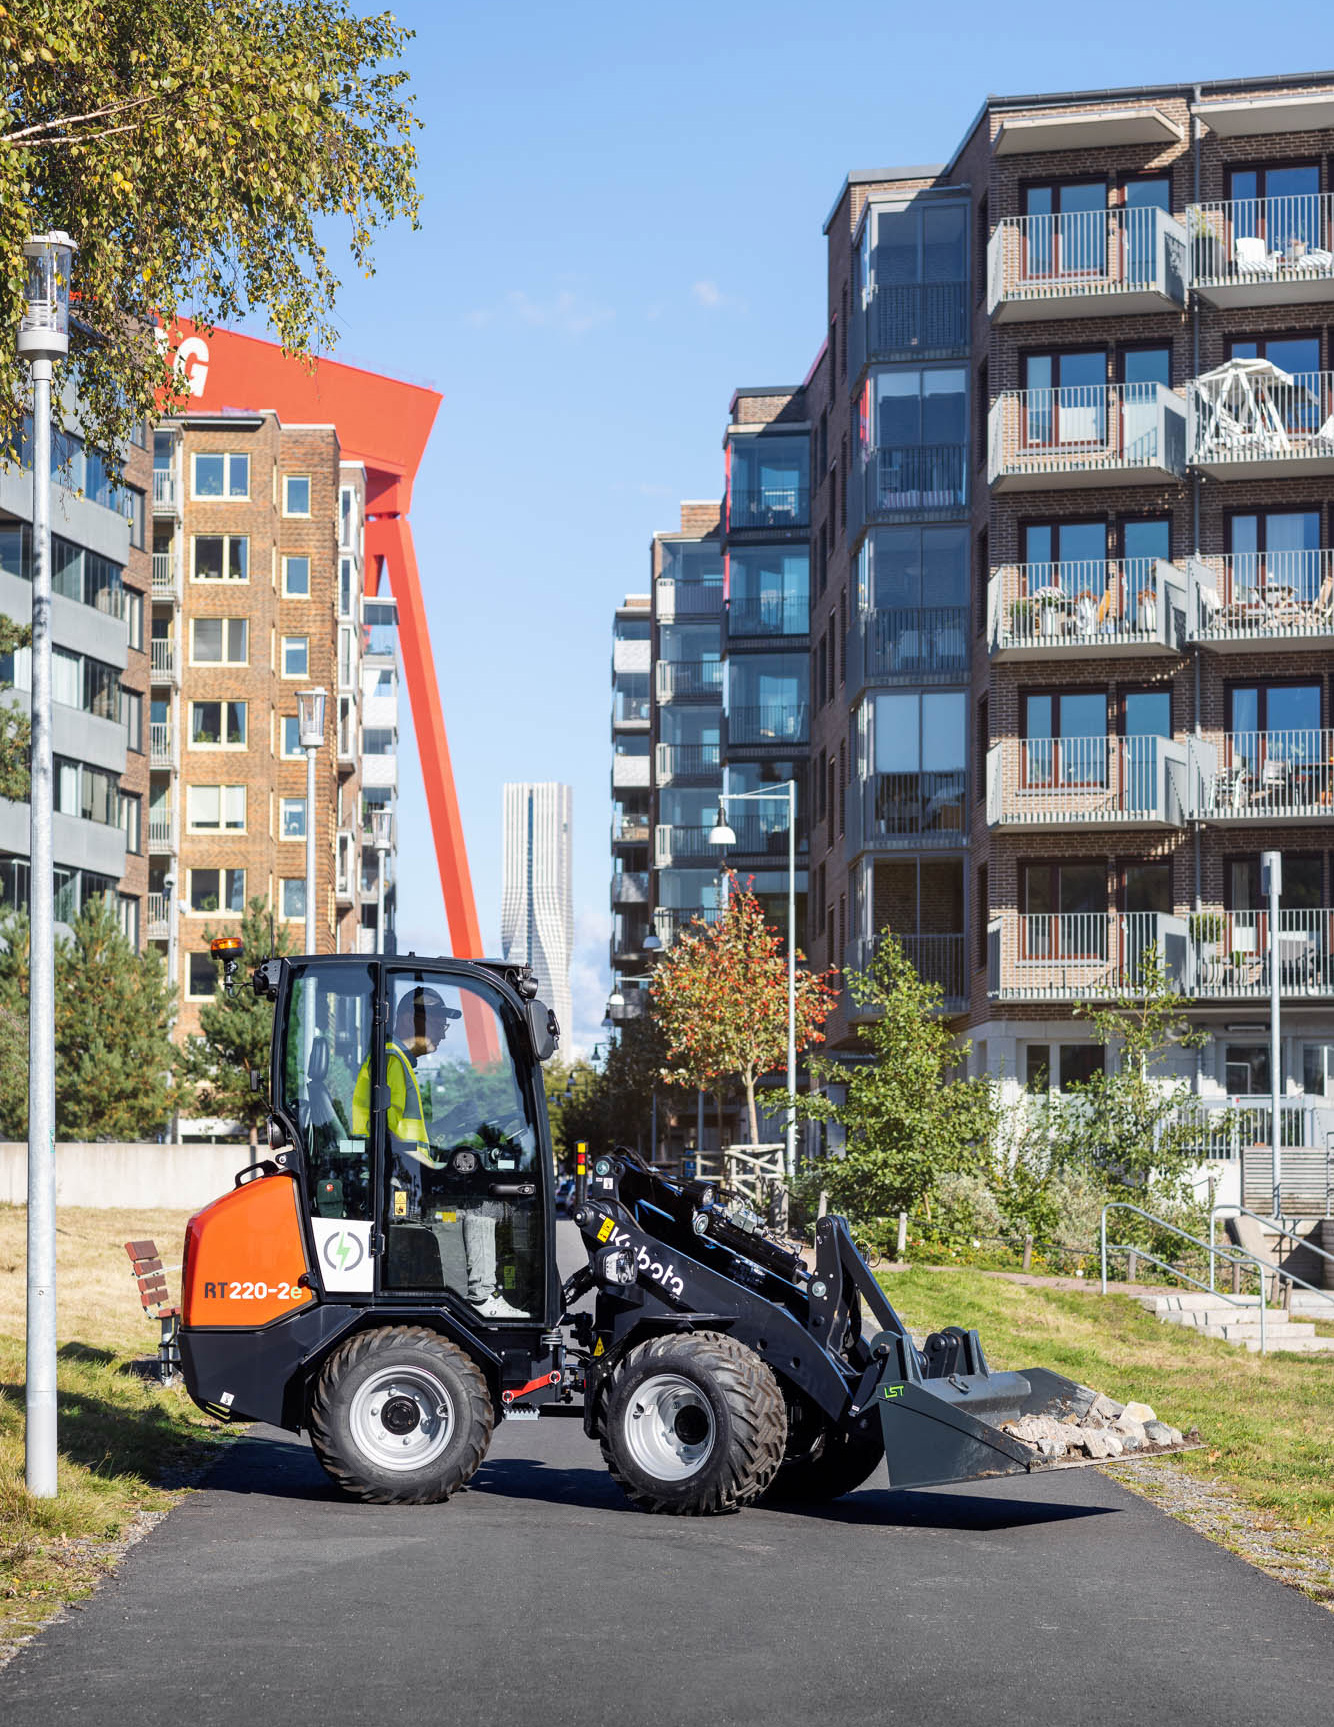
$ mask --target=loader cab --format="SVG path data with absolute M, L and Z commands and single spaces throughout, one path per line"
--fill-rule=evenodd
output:
M 553 1162 L 531 1007 L 498 975 L 463 961 L 406 959 L 395 963 L 348 956 L 283 962 L 278 979 L 271 1093 L 275 1116 L 295 1145 L 313 1260 L 325 1295 L 333 1300 L 444 1307 L 473 1328 L 548 1327 L 560 1311 L 554 1250 Z

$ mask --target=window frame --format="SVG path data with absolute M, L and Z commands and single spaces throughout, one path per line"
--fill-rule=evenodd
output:
M 249 534 L 208 534 L 192 533 L 190 537 L 190 584 L 199 586 L 248 585 L 250 581 Z M 197 549 L 199 541 L 218 539 L 222 545 L 222 576 L 200 576 L 197 571 Z M 231 565 L 231 547 L 234 542 L 245 546 L 244 558 L 245 574 L 241 576 L 234 576 L 227 573 Z
M 309 553 L 283 553 L 282 558 L 282 597 L 286 599 L 301 600 L 309 600 L 312 596 L 313 581 L 312 576 L 313 559 Z M 306 583 L 304 591 L 293 589 L 289 584 L 289 573 L 292 563 L 304 563 L 306 570 Z
M 313 499 L 313 476 L 309 473 L 296 472 L 290 473 L 284 472 L 281 477 L 281 485 L 282 517 L 290 519 L 311 519 Z M 306 509 L 291 509 L 289 501 L 289 487 L 294 482 L 304 482 L 306 489 Z
M 244 783 L 210 783 L 185 786 L 186 833 L 217 834 L 221 836 L 234 835 L 244 835 L 248 830 L 248 786 Z M 191 815 L 191 799 L 194 794 L 215 790 L 218 794 L 218 825 L 197 823 Z M 242 820 L 239 826 L 228 826 L 227 817 L 228 792 L 241 792 Z
M 280 639 L 280 675 L 281 679 L 304 681 L 310 679 L 311 639 L 308 633 L 299 635 L 283 635 Z M 296 644 L 301 644 L 304 662 L 300 670 L 290 670 L 288 666 L 288 650 Z
M 189 663 L 191 667 L 209 668 L 223 666 L 249 666 L 249 618 L 244 616 L 238 617 L 225 616 L 217 617 L 205 615 L 190 618 Z M 197 627 L 202 623 L 217 623 L 222 626 L 221 637 L 222 655 L 217 659 L 201 659 L 197 653 L 196 638 Z M 232 634 L 232 625 L 241 624 L 245 647 L 245 653 L 240 659 L 232 658 L 229 651 Z
M 187 748 L 196 751 L 217 751 L 242 752 L 249 748 L 248 715 L 248 701 L 244 699 L 224 698 L 208 698 L 201 700 L 191 699 L 188 704 Z M 197 708 L 218 705 L 220 709 L 219 722 L 219 741 L 210 743 L 198 741 L 195 736 L 196 725 L 195 716 Z M 238 742 L 226 741 L 227 722 L 229 718 L 226 709 L 240 709 L 242 739 Z
M 191 452 L 190 473 L 190 493 L 191 501 L 222 504 L 249 501 L 251 496 L 250 485 L 251 457 L 248 451 L 211 451 L 197 450 Z M 197 473 L 198 464 L 201 459 L 220 459 L 223 464 L 223 490 L 218 493 L 201 493 L 198 488 Z M 245 465 L 245 491 L 232 490 L 233 464 L 239 461 Z

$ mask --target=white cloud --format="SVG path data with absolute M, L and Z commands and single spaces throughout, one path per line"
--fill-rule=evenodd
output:
M 561 288 L 549 299 L 537 298 L 520 289 L 510 290 L 494 306 L 476 309 L 466 315 L 465 322 L 475 328 L 485 327 L 501 320 L 521 323 L 530 327 L 550 329 L 567 336 L 579 336 L 615 318 L 614 308 L 589 298 L 572 288 Z
M 731 309 L 744 314 L 747 310 L 747 303 L 739 297 L 725 293 L 714 280 L 705 278 L 696 281 L 691 285 L 690 294 L 695 303 L 709 311 Z

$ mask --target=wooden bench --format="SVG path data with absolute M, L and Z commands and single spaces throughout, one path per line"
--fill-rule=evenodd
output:
M 154 1240 L 129 1241 L 124 1244 L 139 1291 L 141 1304 L 145 1313 L 160 1323 L 161 1332 L 158 1353 L 159 1376 L 165 1385 L 181 1369 L 178 1336 L 181 1310 L 179 1306 L 169 1304 L 167 1283 L 163 1263 Z

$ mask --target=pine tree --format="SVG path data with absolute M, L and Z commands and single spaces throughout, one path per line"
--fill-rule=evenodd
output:
M 268 1076 L 273 1018 L 272 1004 L 255 996 L 246 974 L 238 974 L 233 995 L 221 988 L 222 966 L 217 966 L 219 989 L 200 1011 L 201 1036 L 189 1038 L 180 1051 L 181 1079 L 196 1086 L 193 1108 L 200 1114 L 245 1123 L 253 1141 L 268 1112 L 265 1095 L 251 1090 L 250 1073 Z M 258 964 L 265 956 L 292 951 L 287 926 L 273 919 L 267 899 L 252 898 L 241 920 L 240 933 L 247 965 Z M 205 928 L 206 941 L 219 933 L 236 934 L 234 925 L 221 932 Z

